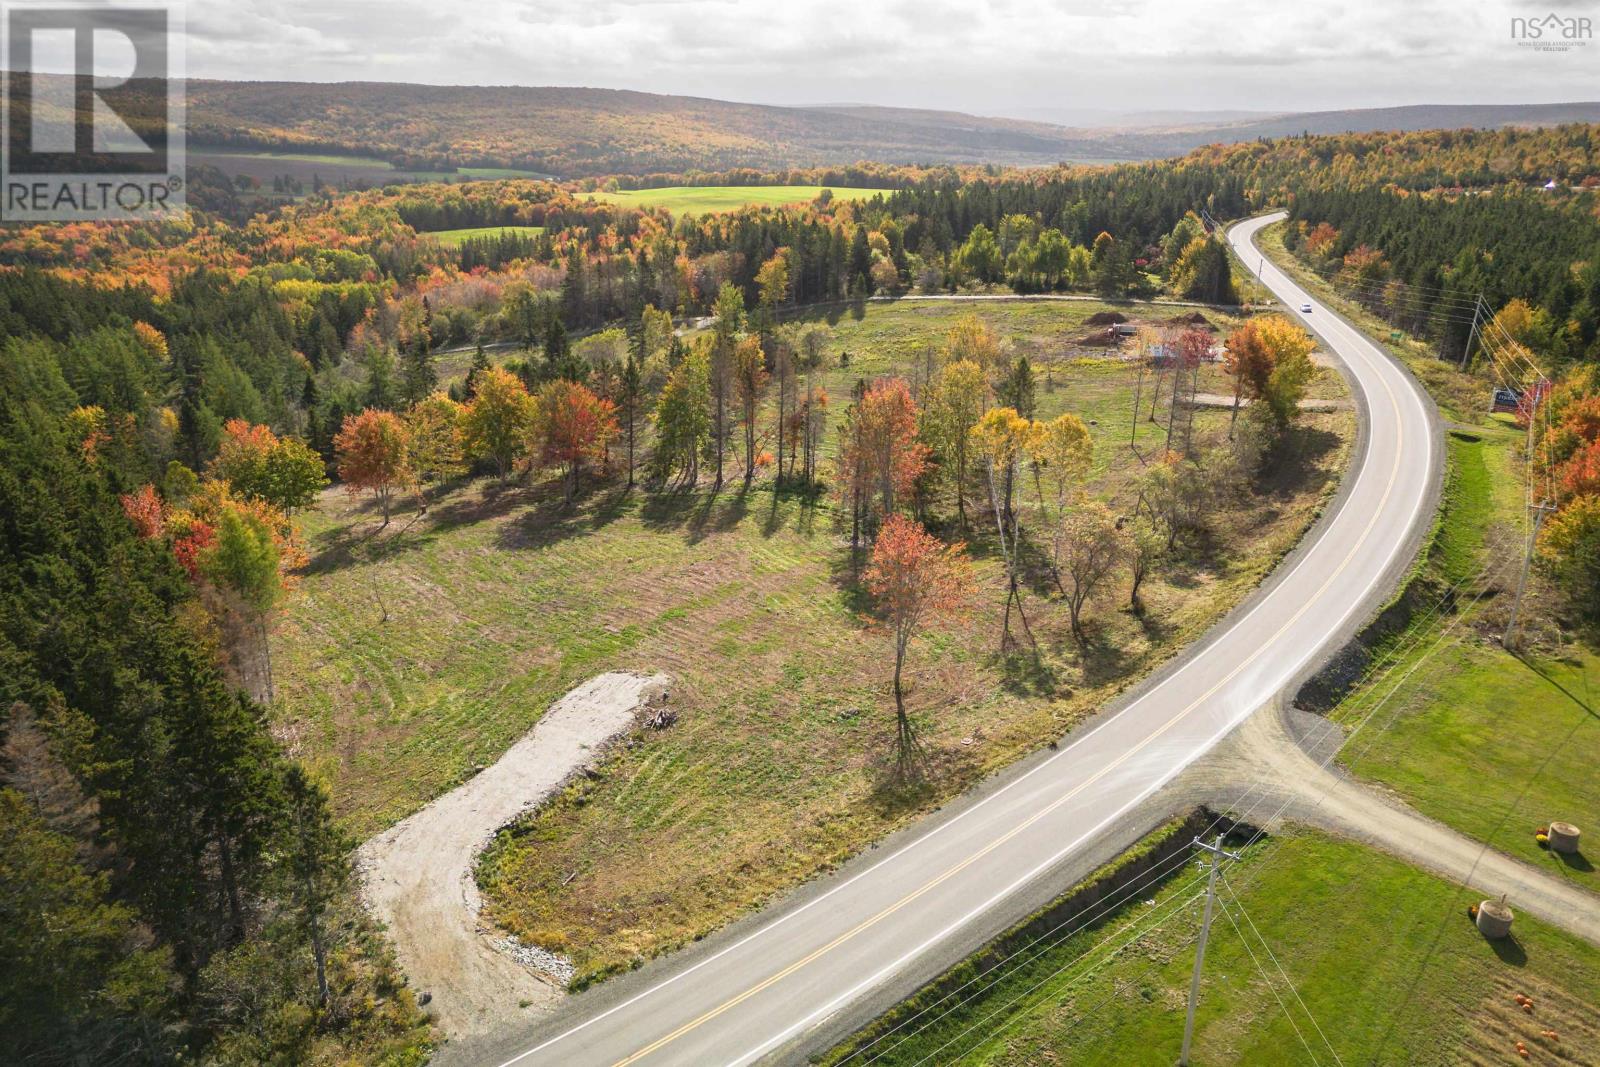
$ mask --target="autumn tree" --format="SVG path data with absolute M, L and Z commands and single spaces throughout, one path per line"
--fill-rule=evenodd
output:
M 476 395 L 461 414 L 460 429 L 463 446 L 468 456 L 489 459 L 502 483 L 519 459 L 524 455 L 534 414 L 534 402 L 522 381 L 510 372 L 499 368 L 492 368 L 480 376 Z
M 1047 526 L 1058 526 L 1066 515 L 1069 498 L 1081 491 L 1093 457 L 1093 439 L 1085 423 L 1076 415 L 1067 412 L 1053 420 L 1034 424 L 1028 444 L 1040 512 Z M 1052 572 L 1059 584 L 1061 563 L 1058 539 L 1052 551 Z M 1049 504 L 1046 499 L 1045 486 L 1050 488 Z M 1049 505 L 1055 506 L 1053 517 Z
M 1237 304 L 1239 299 L 1232 278 L 1231 268 L 1226 251 L 1221 242 L 1212 236 L 1196 236 L 1181 252 L 1169 274 L 1169 281 L 1175 294 L 1182 297 L 1214 304 Z
M 1004 348 L 1000 340 L 987 323 L 975 313 L 968 313 L 958 318 L 947 332 L 942 347 L 943 358 L 947 363 L 965 360 L 975 363 L 987 376 L 1003 363 L 1005 356 Z
M 1168 420 L 1165 448 L 1169 450 L 1176 448 L 1185 456 L 1193 455 L 1193 426 L 1199 369 L 1209 356 L 1213 343 L 1210 334 L 1203 330 L 1191 328 L 1180 332 L 1167 348 L 1169 359 L 1173 361 Z
M 972 449 L 972 431 L 981 417 L 987 402 L 988 384 L 981 366 L 969 358 L 947 363 L 939 372 L 928 394 L 926 422 L 929 437 L 950 471 L 955 494 L 958 517 L 962 528 L 967 528 L 966 494 L 970 479 L 970 456 Z
M 686 358 L 671 372 L 656 407 L 656 447 L 654 460 L 657 476 L 665 479 L 677 470 L 681 486 L 694 486 L 698 480 L 700 458 L 710 439 L 711 422 L 708 410 L 710 395 L 708 346 L 698 342 Z
M 999 281 L 1003 273 L 1004 259 L 1001 248 L 992 231 L 980 222 L 970 233 L 966 241 L 956 253 L 955 264 L 958 273 L 972 278 L 984 284 Z
M 868 589 L 893 630 L 895 645 L 893 687 L 896 704 L 896 772 L 902 778 L 914 776 L 920 770 L 919 748 L 913 725 L 904 705 L 903 669 L 910 640 L 927 620 L 956 613 L 965 606 L 971 591 L 970 567 L 962 545 L 943 545 L 914 520 L 891 514 L 879 530 L 865 577 Z
M 757 422 L 756 415 L 769 377 L 765 363 L 765 355 L 758 337 L 750 336 L 740 340 L 735 347 L 733 369 L 736 389 L 741 403 L 745 450 L 744 485 L 749 488 L 756 470 L 755 454 Z
M 1058 552 L 1065 581 L 1065 593 L 1070 615 L 1072 633 L 1081 645 L 1088 643 L 1082 624 L 1082 610 L 1095 589 L 1113 572 L 1124 557 L 1126 547 L 1115 517 L 1103 503 L 1091 500 L 1079 505 L 1063 519 L 1057 532 L 1062 545 Z
M 459 474 L 465 467 L 461 430 L 464 408 L 444 393 L 435 393 L 417 402 L 406 414 L 405 421 L 410 443 L 410 465 L 420 479 L 432 481 L 443 480 Z
M 1129 600 L 1130 609 L 1136 616 L 1144 613 L 1144 607 L 1141 591 L 1146 580 L 1166 552 L 1164 536 L 1148 513 L 1142 511 L 1128 519 L 1124 525 L 1131 581 Z
M 311 506 L 320 492 L 328 483 L 322 458 L 313 450 L 296 438 L 279 438 L 266 426 L 254 425 L 243 419 L 232 419 L 225 423 L 216 455 L 206 470 L 208 475 L 228 483 L 234 495 L 244 499 L 262 500 L 287 513 Z
M 618 429 L 613 405 L 609 400 L 601 399 L 585 386 L 565 379 L 557 379 L 542 386 L 537 397 L 532 432 L 535 453 L 541 465 L 557 467 L 563 472 L 565 500 L 570 503 L 579 489 L 582 468 L 586 462 L 601 460 Z
M 1199 465 L 1174 452 L 1163 452 L 1145 471 L 1141 480 L 1141 500 L 1165 535 L 1164 550 L 1170 552 L 1183 534 L 1200 529 L 1205 510 L 1211 498 L 1211 492 L 1204 473 Z
M 1034 425 L 1011 409 L 1002 407 L 988 410 L 973 429 L 971 434 L 974 451 L 984 464 L 992 509 L 1007 576 L 1007 598 L 1001 638 L 1002 650 L 1009 640 L 1011 611 L 1014 604 L 1026 630 L 1031 635 L 1023 608 L 1020 578 L 1020 528 L 1017 510 L 1012 504 L 1019 465 L 1034 436 Z
M 863 521 L 882 520 L 895 513 L 899 501 L 910 492 L 926 464 L 928 449 L 917 437 L 917 409 L 906 382 L 899 377 L 880 380 L 866 389 L 850 411 L 840 458 L 841 477 L 839 490 L 853 510 L 852 545 L 857 543 Z
M 237 615 L 242 631 L 252 636 L 259 670 L 255 672 L 257 684 L 252 687 L 255 697 L 270 703 L 275 698 L 270 654 L 269 623 L 286 590 L 281 571 L 282 553 L 280 541 L 270 522 L 260 512 L 228 503 L 220 510 L 211 547 L 200 557 L 200 572 L 226 596 L 229 608 Z
M 799 367 L 804 370 L 806 395 L 797 412 L 802 430 L 801 448 L 803 453 L 802 476 L 807 485 L 814 484 L 815 478 L 817 445 L 822 431 L 822 415 L 826 406 L 825 394 L 821 396 L 815 382 L 817 374 L 831 366 L 833 360 L 830 350 L 833 339 L 832 330 L 823 323 L 809 323 L 799 328 L 794 337 L 795 355 Z
M 793 453 L 792 444 L 794 437 L 791 431 L 793 424 L 791 408 L 795 384 L 795 354 L 791 335 L 785 333 L 774 336 L 771 348 L 772 375 L 777 381 L 777 403 L 775 433 L 777 446 L 776 467 L 776 479 L 778 483 L 784 482 L 793 463 Z
M 1540 545 L 1543 563 L 1582 616 L 1592 621 L 1600 618 L 1600 496 L 1586 495 L 1572 500 L 1544 525 L 1540 538 Z
M 1299 413 L 1299 406 L 1316 371 L 1310 357 L 1316 342 L 1306 330 L 1283 316 L 1269 316 L 1259 321 L 1258 332 L 1262 342 L 1271 354 L 1273 368 L 1266 384 L 1264 399 L 1280 429 L 1288 427 Z
M 1260 320 L 1252 319 L 1231 333 L 1225 343 L 1224 370 L 1234 379 L 1234 394 L 1230 424 L 1230 438 L 1233 433 L 1242 399 L 1259 402 L 1267 395 L 1274 366 L 1274 353 L 1265 342 L 1260 333 Z
M 392 412 L 368 408 L 358 414 L 347 416 L 334 440 L 340 477 L 351 494 L 364 491 L 371 492 L 381 508 L 385 525 L 389 520 L 393 495 L 411 483 L 413 475 L 409 460 L 410 436 L 403 422 Z

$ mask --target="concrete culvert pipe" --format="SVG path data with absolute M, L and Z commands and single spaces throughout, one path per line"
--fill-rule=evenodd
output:
M 1507 937 L 1510 933 L 1514 915 L 1511 909 L 1502 901 L 1494 900 L 1485 900 L 1480 903 L 1476 921 L 1477 929 L 1488 939 L 1498 939 Z
M 1548 829 L 1548 845 L 1552 851 L 1565 854 L 1575 854 L 1579 852 L 1580 833 L 1579 828 L 1572 824 L 1563 822 L 1552 822 Z

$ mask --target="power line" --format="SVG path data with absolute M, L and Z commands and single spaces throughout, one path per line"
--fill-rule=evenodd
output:
M 1341 1059 L 1313 1014 L 1305 1004 L 1292 981 L 1273 952 L 1270 945 L 1260 932 L 1242 901 L 1238 897 L 1224 873 L 1221 878 L 1232 899 L 1254 933 L 1276 969 L 1283 978 L 1301 1009 L 1310 1021 L 1337 1064 L 1343 1067 Z
M 1268 988 L 1284 1013 L 1300 1042 L 1315 1066 L 1320 1062 L 1316 1057 L 1295 1019 L 1288 1009 L 1270 978 L 1256 956 L 1253 948 L 1245 937 L 1225 905 L 1222 910 L 1228 919 Z M 1179 1064 L 1185 1064 L 1186 1060 L 1181 1059 Z

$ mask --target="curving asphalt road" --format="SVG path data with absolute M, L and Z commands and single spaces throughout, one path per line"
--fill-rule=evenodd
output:
M 1412 559 L 1419 533 L 1429 521 L 1439 461 L 1430 405 L 1410 376 L 1355 329 L 1321 306 L 1270 263 L 1262 279 L 1345 365 L 1364 424 L 1356 461 L 1337 498 L 1306 540 L 1257 595 L 1223 621 L 1190 653 L 1052 755 L 950 816 L 930 819 L 886 853 L 823 880 L 799 903 L 757 918 L 721 947 L 653 964 L 626 995 L 587 994 L 514 1050 L 479 1049 L 472 1060 L 491 1067 L 749 1064 L 767 1058 L 790 1061 L 807 1033 L 908 970 L 920 968 L 1009 906 L 1213 746 L 1258 707 L 1306 675 L 1373 611 Z M 1261 264 L 1252 236 L 1278 214 L 1237 224 L 1228 237 L 1249 268 Z

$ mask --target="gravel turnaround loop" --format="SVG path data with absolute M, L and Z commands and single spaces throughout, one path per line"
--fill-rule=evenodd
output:
M 607 745 L 634 726 L 639 709 L 665 695 L 669 677 L 610 671 L 567 692 L 498 762 L 365 843 L 357 853 L 364 898 L 375 915 L 388 926 L 402 967 L 419 993 L 427 993 L 440 1024 L 452 1038 L 485 1033 L 508 1021 L 551 1006 L 561 997 L 561 988 L 531 971 L 525 963 L 543 963 L 543 970 L 559 975 L 563 960 L 530 958 L 531 951 L 484 927 L 479 918 L 481 903 L 473 874 L 476 858 L 498 829 L 551 795 L 569 778 L 592 764 Z

